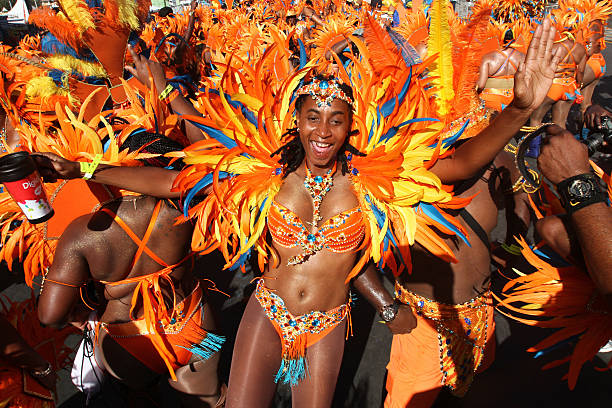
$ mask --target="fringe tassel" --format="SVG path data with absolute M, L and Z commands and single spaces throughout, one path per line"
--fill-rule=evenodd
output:
M 217 352 L 219 351 L 226 340 L 227 339 L 223 336 L 212 333 L 207 333 L 206 337 L 198 344 L 195 344 L 191 347 L 187 349 L 194 354 L 199 356 L 206 360 L 213 356 Z
M 275 382 L 283 381 L 282 383 L 294 386 L 306 377 L 308 369 L 305 357 L 306 345 L 306 334 L 300 334 L 288 348 L 285 344 L 283 347 L 283 354 L 280 367 L 275 377 Z

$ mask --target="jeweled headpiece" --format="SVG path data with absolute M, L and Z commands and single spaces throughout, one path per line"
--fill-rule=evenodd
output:
M 309 83 L 304 85 L 297 90 L 297 96 L 304 95 L 310 95 L 315 101 L 320 109 L 324 104 L 329 107 L 334 99 L 339 99 L 345 101 L 352 109 L 353 105 L 353 100 L 340 88 L 341 82 L 335 79 L 324 79 L 320 80 L 315 78 Z

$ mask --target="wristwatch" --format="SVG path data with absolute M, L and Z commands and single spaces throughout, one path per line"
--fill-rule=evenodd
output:
M 44 370 L 36 371 L 38 370 L 31 370 L 30 373 L 33 377 L 38 378 L 43 378 L 49 375 L 53 372 L 53 366 L 48 361 L 47 366 Z
M 385 323 L 388 323 L 394 320 L 398 312 L 399 308 L 399 304 L 395 301 L 394 303 L 386 305 L 381 309 L 380 314 L 381 317 Z
M 566 179 L 557 184 L 557 189 L 562 203 L 567 213 L 570 214 L 591 204 L 606 201 L 606 195 L 601 189 L 598 177 L 590 173 L 580 174 Z

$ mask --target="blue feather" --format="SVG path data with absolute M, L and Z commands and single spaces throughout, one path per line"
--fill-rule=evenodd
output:
M 257 128 L 258 128 L 258 122 L 257 118 L 253 112 L 246 107 L 243 103 L 238 101 L 234 101 L 229 95 L 225 95 L 226 99 L 231 106 L 235 108 L 240 108 L 243 115 L 247 120 Z M 216 95 L 220 95 L 219 90 L 209 89 L 208 92 Z M 200 91 L 205 91 L 205 88 L 201 88 Z
M 188 218 L 189 205 L 195 196 L 203 189 L 207 187 L 212 184 L 213 180 L 213 173 L 209 173 L 204 177 L 191 189 L 189 191 L 185 198 L 183 205 L 184 216 Z M 219 179 L 223 179 L 231 176 L 231 173 L 221 171 L 219 174 Z
M 402 105 L 406 96 L 408 90 L 411 82 L 412 72 L 412 67 L 410 67 L 410 73 L 399 94 L 386 102 L 383 105 L 378 111 L 385 117 L 389 116 L 393 111 L 397 103 L 398 105 Z
M 398 33 L 391 29 L 387 29 L 387 33 L 395 45 L 398 51 L 400 51 L 402 57 L 407 67 L 418 64 L 422 63 L 420 56 L 412 45 Z
M 536 353 L 535 354 L 533 358 L 538 358 L 555 350 L 562 347 L 563 346 L 573 342 L 581 337 L 584 332 L 579 334 L 572 336 L 553 345 Z
M 462 126 L 456 134 L 449 138 L 443 141 L 442 147 L 447 148 L 455 143 L 461 136 L 469 124 L 470 120 L 468 119 Z
M 366 193 L 365 197 L 366 201 L 370 206 L 375 217 L 377 221 L 379 229 L 383 229 L 382 228 L 386 219 L 386 214 L 381 210 L 371 201 L 370 197 Z M 400 248 L 393 234 L 391 225 L 389 225 L 383 239 L 383 251 L 385 252 L 389 249 L 389 244 L 392 243 L 395 248 Z M 404 259 L 399 252 L 397 257 L 398 257 L 400 262 L 408 269 Z M 381 261 L 379 263 L 379 269 L 383 270 L 382 269 L 382 263 L 383 259 L 381 257 Z
M 304 68 L 308 61 L 308 56 L 304 45 L 301 39 L 298 38 L 298 42 L 300 49 L 300 64 L 299 69 L 300 69 Z
M 466 236 L 455 226 L 446 220 L 442 215 L 437 208 L 430 204 L 421 202 L 418 207 L 423 213 L 431 219 L 443 225 L 447 228 L 452 231 L 464 241 L 467 245 L 471 247 L 471 245 L 468 240 Z
M 400 92 L 398 96 L 399 104 L 403 104 L 404 101 L 411 83 L 412 74 L 413 70 L 411 66 L 409 69 L 409 75 Z
M 258 222 L 259 218 L 261 215 L 263 211 L 263 209 L 269 197 L 265 197 L 260 206 L 259 209 L 258 213 L 256 215 L 254 223 L 255 224 Z
M 187 119 L 189 122 L 201 130 L 205 132 L 205 133 L 219 142 L 228 149 L 231 149 L 237 146 L 236 142 L 227 136 L 219 130 L 202 124 L 191 120 Z
M 249 250 L 240 256 L 233 265 L 230 266 L 229 270 L 233 272 L 244 266 L 250 257 L 251 253 L 251 249 L 249 249 Z M 246 240 L 245 243 L 246 245 Z
M 397 126 L 395 126 L 389 129 L 381 138 L 379 142 L 379 143 L 384 142 L 385 142 L 393 137 L 401 127 L 405 126 L 405 125 L 417 122 L 432 121 L 439 121 L 438 119 L 432 118 L 415 118 L 404 122 Z

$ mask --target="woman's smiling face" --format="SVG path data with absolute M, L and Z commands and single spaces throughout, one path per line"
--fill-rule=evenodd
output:
M 349 106 L 345 101 L 338 99 L 333 99 L 331 105 L 322 104 L 320 108 L 312 97 L 307 97 L 297 113 L 297 123 L 301 142 L 305 151 L 305 157 L 308 165 L 314 172 L 316 168 L 323 170 L 331 168 L 335 161 L 338 153 L 348 136 L 351 126 L 351 111 Z

